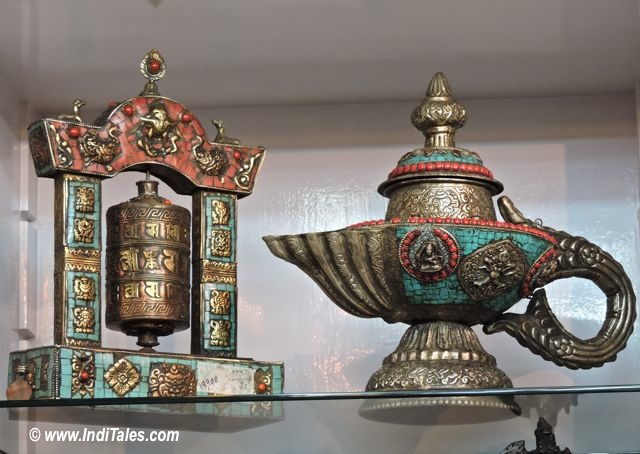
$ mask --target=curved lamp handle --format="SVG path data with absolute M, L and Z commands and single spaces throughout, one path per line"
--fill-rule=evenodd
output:
M 538 355 L 559 365 L 574 369 L 585 369 L 602 366 L 606 362 L 615 360 L 617 353 L 623 349 L 633 330 L 633 324 L 636 316 L 635 297 L 630 281 L 623 268 L 612 256 L 584 238 L 571 236 L 567 233 L 538 225 L 523 216 L 508 197 L 501 197 L 498 201 L 500 212 L 505 220 L 512 223 L 529 225 L 544 230 L 557 240 L 557 255 L 542 271 L 537 284 L 542 285 L 558 279 L 578 277 L 589 279 L 600 288 L 607 298 L 607 310 L 604 323 L 595 337 L 585 340 L 576 337 L 566 330 L 553 313 L 547 301 L 546 292 L 542 289 L 535 291 L 524 314 L 505 313 L 484 325 L 484 332 L 488 334 L 504 331 L 517 339 L 519 343 Z

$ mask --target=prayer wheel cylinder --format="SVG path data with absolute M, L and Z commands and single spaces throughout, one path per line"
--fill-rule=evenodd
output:
M 110 207 L 107 211 L 106 284 L 106 324 L 108 328 L 122 331 L 128 335 L 138 337 L 138 345 L 148 348 L 158 345 L 157 336 L 164 336 L 189 328 L 190 286 L 190 230 L 191 216 L 187 209 L 174 205 L 157 194 L 158 181 L 145 180 L 137 182 L 139 195 L 129 201 Z

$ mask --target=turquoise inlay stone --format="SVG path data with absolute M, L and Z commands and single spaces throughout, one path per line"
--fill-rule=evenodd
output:
M 72 382 L 71 359 L 74 355 L 78 356 L 83 352 L 93 352 L 95 373 L 94 391 L 93 398 L 118 397 L 104 379 L 105 372 L 118 360 L 122 358 L 122 354 L 106 351 L 75 349 L 64 347 L 48 347 L 22 352 L 17 352 L 10 354 L 9 363 L 19 362 L 23 364 L 31 360 L 36 363 L 36 377 L 40 377 L 38 370 L 48 356 L 49 362 L 47 388 L 39 389 L 36 385 L 35 398 L 67 398 L 80 399 L 93 397 L 88 393 L 83 396 L 79 393 L 72 394 Z M 246 384 L 253 388 L 253 375 L 257 369 L 271 370 L 272 376 L 271 388 L 273 393 L 283 393 L 283 365 L 278 363 L 247 361 L 232 362 L 210 358 L 194 358 L 181 355 L 155 357 L 143 356 L 132 352 L 123 357 L 136 367 L 141 377 L 140 382 L 124 397 L 148 397 L 149 363 L 173 363 L 188 366 L 197 374 L 199 364 L 208 363 L 235 370 L 241 369 L 244 373 L 248 371 L 251 382 Z M 53 358 L 56 354 L 61 358 L 58 375 L 54 378 Z M 54 395 L 53 381 L 59 381 L 58 395 Z M 8 375 L 9 384 L 13 379 L 13 368 L 9 366 Z M 208 395 L 206 391 L 198 390 L 197 395 Z M 251 404 L 244 411 L 247 415 L 251 413 Z M 242 407 L 238 407 L 238 412 L 229 414 L 240 415 Z M 35 383 L 39 386 L 39 379 Z
M 527 269 L 552 246 L 550 242 L 538 236 L 528 233 L 492 227 L 485 227 L 432 224 L 431 225 L 399 227 L 396 232 L 399 244 L 407 233 L 415 229 L 426 230 L 437 228 L 442 228 L 455 237 L 461 249 L 461 260 L 483 247 L 502 240 L 509 240 L 524 254 Z M 480 301 L 473 301 L 461 286 L 456 271 L 440 281 L 432 282 L 424 282 L 412 276 L 403 269 L 402 276 L 407 297 L 411 304 L 477 304 L 497 312 L 505 311 L 519 300 L 519 285 L 515 285 L 503 294 Z
M 462 153 L 455 153 L 449 150 L 435 150 L 430 156 L 420 153 L 419 150 L 414 150 L 415 154 L 406 158 L 402 159 L 398 162 L 398 166 L 432 162 L 455 162 L 472 164 L 483 165 L 482 161 L 479 157 L 464 149 L 457 149 L 462 151 Z

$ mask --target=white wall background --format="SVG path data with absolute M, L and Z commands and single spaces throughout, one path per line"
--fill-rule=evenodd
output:
M 21 282 L 21 265 L 26 266 L 25 254 L 27 250 L 21 248 L 28 227 L 27 222 L 21 220 L 20 211 L 24 206 L 25 200 L 20 193 L 20 161 L 21 143 L 24 115 L 24 109 L 0 81 L 0 251 L 0 314 L 0 358 L 0 388 L 5 390 L 8 361 L 8 352 L 18 349 L 19 341 L 17 332 L 19 316 L 19 300 L 24 294 L 25 282 Z M 3 410 L 0 414 L 0 448 L 12 452 L 17 451 L 18 439 L 14 436 L 17 426 L 8 422 L 4 416 L 7 412 Z

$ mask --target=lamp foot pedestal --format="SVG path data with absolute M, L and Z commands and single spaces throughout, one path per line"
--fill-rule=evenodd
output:
M 450 322 L 437 321 L 410 326 L 405 333 L 395 351 L 384 359 L 383 366 L 372 375 L 366 387 L 366 391 L 474 390 L 481 389 L 512 388 L 512 382 L 504 372 L 497 367 L 495 358 L 483 349 L 474 331 L 468 326 Z M 521 411 L 512 396 L 493 396 L 489 395 L 471 396 L 462 395 L 409 399 L 401 398 L 391 402 L 387 399 L 368 403 L 361 408 L 361 414 L 368 417 L 367 413 L 385 410 L 413 407 L 437 406 L 442 407 L 476 407 L 508 410 L 519 415 Z

